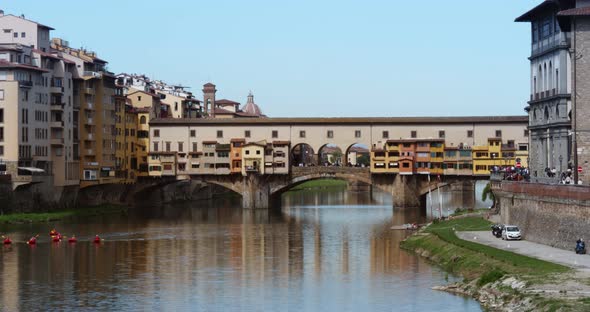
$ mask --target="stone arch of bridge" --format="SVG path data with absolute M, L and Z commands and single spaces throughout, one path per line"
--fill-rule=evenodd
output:
M 300 164 L 307 165 L 315 165 L 319 162 L 317 160 L 317 156 L 315 153 L 316 150 L 310 144 L 304 143 L 298 143 L 291 148 L 291 161 L 293 166 L 299 166 Z
M 274 196 L 279 195 L 298 185 L 312 180 L 327 179 L 331 179 L 342 180 L 348 182 L 359 182 L 364 183 L 369 185 L 373 185 L 372 181 L 369 176 L 368 178 L 360 175 L 354 174 L 334 174 L 314 173 L 310 174 L 296 177 L 289 180 L 283 184 L 273 186 L 270 190 L 271 195 Z
M 351 144 L 349 144 L 344 153 L 345 160 L 348 165 L 349 159 L 350 151 L 356 148 L 362 149 L 366 149 L 366 153 L 369 154 L 369 158 L 370 156 L 370 146 L 362 142 L 356 142 Z M 356 159 L 354 162 L 350 162 L 353 163 L 350 165 L 354 165 L 355 162 L 356 164 Z
M 342 164 L 344 163 L 344 151 L 339 145 L 332 143 L 325 143 L 318 149 L 317 153 L 318 161 L 318 165 L 322 166 L 326 165 L 326 161 L 328 163 L 335 163 L 334 162 Z M 332 153 L 337 151 L 340 155 L 340 159 L 338 160 L 334 159 L 333 158 L 331 162 L 330 161 L 329 157 L 325 156 L 324 157 L 324 153 Z

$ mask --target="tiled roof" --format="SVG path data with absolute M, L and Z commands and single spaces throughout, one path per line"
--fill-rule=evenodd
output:
M 239 105 L 240 103 L 226 99 L 219 99 L 221 100 L 216 100 L 215 102 L 216 106 L 217 104 L 222 105 L 234 105 L 238 104 Z
M 214 114 L 219 115 L 231 115 L 235 114 L 234 112 L 221 108 L 216 107 L 214 110 Z
M 582 7 L 578 8 L 574 8 L 566 10 L 561 11 L 556 14 L 559 16 L 590 16 L 590 7 Z
M 280 145 L 289 145 L 290 143 L 290 141 L 273 141 L 272 144 L 275 145 L 279 146 Z
M 34 70 L 42 72 L 48 72 L 48 70 L 47 70 L 37 67 L 30 65 L 16 63 L 12 63 L 4 60 L 0 60 L 0 68 L 18 68 L 25 69 Z
M 541 12 L 542 12 L 553 7 L 557 7 L 558 5 L 557 0 L 546 0 L 541 3 L 532 9 L 528 11 L 519 17 L 515 19 L 515 22 L 528 22 L 530 21 Z

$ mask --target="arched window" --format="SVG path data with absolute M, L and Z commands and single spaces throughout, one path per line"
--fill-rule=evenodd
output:
M 543 91 L 543 74 L 542 67 L 543 66 L 539 65 L 538 70 L 538 78 L 539 76 L 538 85 L 538 91 L 541 92 Z
M 549 120 L 549 111 L 547 107 L 545 107 L 544 114 L 545 121 Z
M 537 109 L 533 109 L 533 120 L 536 120 L 537 118 Z
M 548 64 L 544 63 L 543 70 L 543 86 L 542 91 L 546 91 L 548 90 L 547 81 L 548 76 L 547 71 L 547 65 Z
M 553 88 L 553 70 L 552 63 L 550 60 L 549 64 L 548 77 L 548 90 L 551 91 L 552 91 Z M 550 93 L 553 94 L 552 92 Z
M 559 110 L 559 104 L 557 104 L 555 110 L 556 118 L 559 118 L 560 117 Z
M 556 93 L 558 94 L 560 93 L 559 88 L 559 71 L 557 68 L 555 71 L 555 85 Z
M 535 75 L 533 78 L 533 97 L 537 96 L 536 95 L 537 91 L 537 79 Z M 537 98 L 533 98 L 535 99 Z
M 146 118 L 145 116 L 141 116 L 140 119 L 140 124 L 146 124 Z

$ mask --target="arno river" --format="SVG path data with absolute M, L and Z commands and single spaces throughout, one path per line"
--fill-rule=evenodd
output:
M 398 247 L 406 232 L 390 230 L 391 225 L 420 221 L 421 217 L 415 209 L 403 210 L 393 208 L 387 194 L 351 193 L 343 189 L 289 192 L 283 196 L 281 208 L 271 211 L 242 211 L 239 198 L 150 207 L 136 207 L 126 216 L 105 216 L 65 223 L 3 226 L 0 231 L 9 232 L 18 243 L 0 250 L 0 311 L 149 311 L 153 310 L 192 311 L 481 311 L 480 306 L 473 300 L 435 291 L 431 287 L 453 281 L 453 277 Z M 47 235 L 53 225 L 65 235 L 76 234 L 80 240 L 77 244 L 51 243 Z M 41 234 L 37 247 L 31 247 L 21 242 L 37 233 Z M 86 241 L 98 233 L 106 240 L 99 246 Z

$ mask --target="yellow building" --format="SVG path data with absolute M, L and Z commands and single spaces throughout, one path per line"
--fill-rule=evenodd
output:
M 267 145 L 266 141 L 261 141 L 259 142 L 253 142 L 247 143 L 243 146 L 242 151 L 242 175 L 245 176 L 249 173 L 265 174 L 265 167 L 264 163 L 265 155 L 265 149 Z
M 148 156 L 150 148 L 149 133 L 149 124 L 150 108 L 134 108 L 137 115 L 137 140 L 136 145 L 137 159 L 138 165 L 137 176 L 149 176 L 148 163 Z

